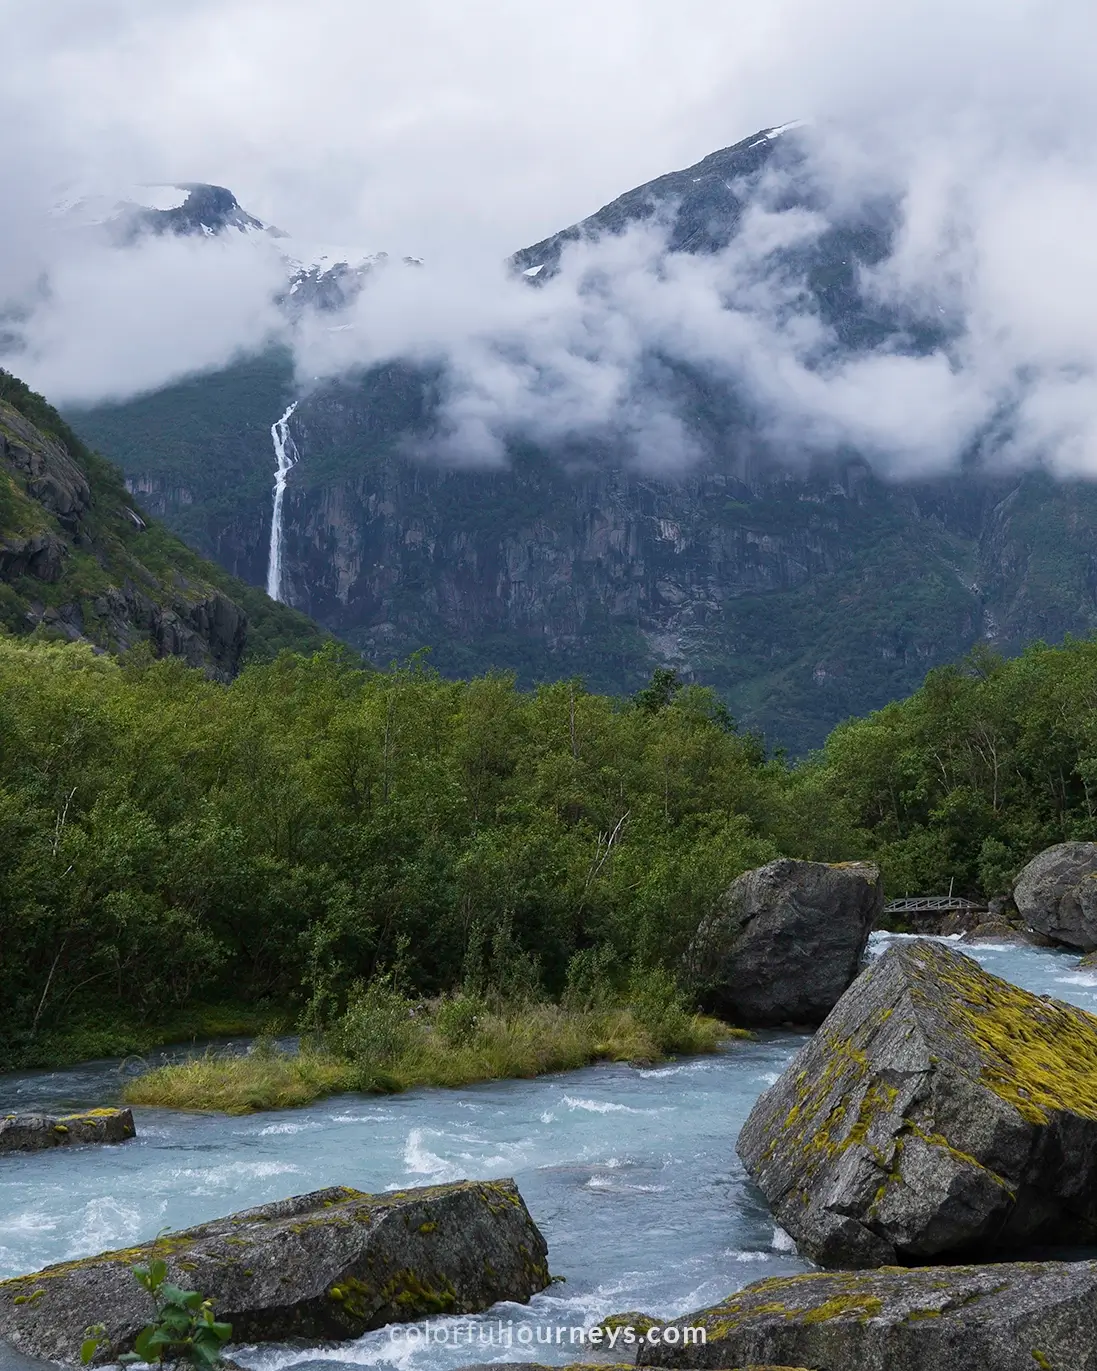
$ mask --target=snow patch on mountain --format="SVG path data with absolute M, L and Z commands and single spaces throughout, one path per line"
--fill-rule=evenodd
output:
M 807 126 L 809 121 L 802 119 L 798 119 L 766 130 L 756 139 L 747 146 L 753 148 L 773 140 L 790 131 Z

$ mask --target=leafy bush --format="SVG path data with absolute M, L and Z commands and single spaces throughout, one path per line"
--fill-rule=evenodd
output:
M 686 1010 L 683 993 L 676 978 L 663 967 L 637 968 L 630 979 L 628 1004 L 638 1022 L 646 1029 L 661 1052 L 687 1050 L 692 1038 L 693 1016 Z
M 463 1047 L 473 1042 L 482 1027 L 488 1012 L 487 1004 L 477 996 L 462 993 L 443 1000 L 437 1007 L 434 1017 L 434 1028 L 444 1043 L 452 1047 Z
M 707 694 L 687 685 L 652 711 L 588 693 L 571 681 L 521 694 L 506 677 L 446 682 L 420 664 L 365 673 L 334 650 L 253 667 L 227 688 L 173 661 L 116 662 L 76 645 L 28 644 L 0 636 L 0 943 L 6 954 L 0 986 L 0 1065 L 58 1060 L 65 1042 L 125 1052 L 168 1040 L 194 1003 L 235 1006 L 261 1023 L 278 1016 L 328 1034 L 334 1052 L 378 1081 L 443 1031 L 428 1028 L 417 1005 L 463 995 L 483 1001 L 498 1024 L 562 999 L 570 1014 L 618 1005 L 630 966 L 676 970 L 697 926 L 736 875 L 779 854 L 828 860 L 879 860 L 887 892 L 1003 893 L 1012 875 L 1042 846 L 1097 834 L 1097 642 L 1034 648 L 1010 663 L 985 659 L 932 675 L 911 699 L 835 730 L 820 755 L 795 769 L 770 761 L 718 719 Z M 689 1008 L 641 976 L 628 993 L 638 1016 L 672 1044 Z M 537 1057 L 498 1027 L 499 1061 L 517 1066 Z M 455 1074 L 486 1069 L 467 1059 Z
M 328 1049 L 333 1055 L 348 1059 L 357 1068 L 361 1089 L 399 1089 L 400 1085 L 393 1073 L 400 1059 L 409 1048 L 416 1034 L 415 1004 L 396 989 L 392 974 L 375 977 L 368 985 L 356 987 L 345 1012 L 325 1036 Z
M 563 1002 L 570 1009 L 595 1010 L 607 1008 L 616 997 L 614 982 L 614 972 L 616 968 L 616 956 L 612 947 L 606 944 L 577 951 L 568 961 Z

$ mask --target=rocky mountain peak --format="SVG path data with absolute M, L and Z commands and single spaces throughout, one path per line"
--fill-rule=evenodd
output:
M 795 132 L 803 126 L 800 121 L 761 130 L 736 143 L 712 153 L 687 168 L 668 173 L 628 191 L 583 220 L 513 255 L 511 262 L 515 270 L 537 281 L 545 281 L 557 273 L 561 253 L 568 243 L 623 231 L 633 224 L 650 218 L 662 211 L 673 211 L 668 247 L 672 251 L 711 251 L 726 246 L 736 231 L 752 184 L 766 168 L 794 164 L 802 160 L 802 146 Z
M 183 183 L 171 189 L 186 193 L 181 204 L 167 208 L 134 206 L 129 214 L 123 216 L 132 237 L 147 232 L 158 234 L 192 235 L 203 234 L 210 236 L 230 231 L 263 233 L 276 238 L 287 236 L 280 230 L 267 225 L 243 209 L 233 193 L 226 187 L 202 183 Z

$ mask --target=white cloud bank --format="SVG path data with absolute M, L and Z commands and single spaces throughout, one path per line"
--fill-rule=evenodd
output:
M 12 35 L 0 122 L 26 132 L 0 150 L 8 210 L 0 220 L 0 298 L 28 297 L 48 267 L 52 294 L 32 319 L 19 369 L 56 400 L 88 400 L 150 388 L 189 370 L 218 365 L 280 327 L 270 309 L 272 260 L 228 246 L 155 242 L 122 257 L 56 243 L 33 228 L 59 184 L 191 178 L 229 184 L 248 208 L 299 234 L 425 255 L 424 270 L 379 272 L 346 331 L 307 330 L 300 348 L 304 376 L 396 356 L 444 359 L 450 380 L 442 445 L 448 461 L 499 462 L 508 433 L 561 443 L 612 434 L 646 470 L 677 470 L 698 459 L 701 445 L 657 360 L 670 358 L 742 387 L 776 448 L 790 457 L 849 444 L 894 475 L 940 470 L 992 435 L 998 460 L 1097 476 L 1097 87 L 1091 72 L 1097 13 L 1090 0 L 1063 0 L 1053 9 L 1024 0 L 914 0 L 900 7 L 857 1 L 774 0 L 767 7 L 710 0 L 561 0 L 550 15 L 503 0 L 406 0 L 362 6 L 351 0 L 110 1 L 91 14 L 78 0 L 0 0 Z M 813 158 L 832 199 L 817 215 L 758 206 L 737 242 L 717 257 L 666 259 L 653 228 L 570 250 L 561 276 L 535 291 L 507 279 L 499 262 L 508 251 L 563 226 L 636 183 L 690 162 L 754 129 L 805 114 L 814 116 Z M 838 355 L 818 318 L 797 311 L 798 283 L 769 270 L 777 242 L 810 240 L 867 194 L 896 195 L 903 212 L 894 255 L 866 278 L 865 288 L 913 320 L 946 321 L 949 344 L 920 358 L 889 349 Z

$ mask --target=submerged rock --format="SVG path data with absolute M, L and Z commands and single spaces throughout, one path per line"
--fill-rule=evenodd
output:
M 32 1150 L 86 1143 L 119 1143 L 137 1136 L 131 1110 L 105 1108 L 56 1117 L 40 1114 L 12 1114 L 0 1117 L 0 1153 Z
M 1056 942 L 1086 952 L 1097 949 L 1097 842 L 1065 842 L 1053 846 L 1040 853 L 1025 866 L 1014 883 L 1013 898 L 1022 922 Z
M 966 945 L 977 945 L 983 943 L 1004 943 L 1023 946 L 1050 947 L 1054 944 L 1044 935 L 1025 929 L 1019 928 L 1001 919 L 983 921 L 962 935 L 960 941 Z
M 781 859 L 742 874 L 732 883 L 717 910 L 703 922 L 687 955 L 687 972 L 710 1009 L 732 1022 L 752 1025 L 819 1024 L 857 975 L 871 928 L 883 909 L 883 894 L 877 866 L 869 863 L 830 864 Z
M 820 1273 L 758 1281 L 716 1306 L 677 1320 L 681 1330 L 704 1328 L 706 1343 L 643 1345 L 637 1358 L 640 1366 L 707 1368 L 779 1363 L 815 1368 L 819 1371 L 1042 1371 L 1092 1371 L 1097 1365 L 1097 1261 L 877 1270 L 872 1272 Z
M 1000 1254 L 1033 1243 L 1091 1243 L 1097 1236 L 1097 1018 L 1069 1005 L 1035 996 L 989 974 L 968 957 L 936 942 L 914 941 L 893 945 L 858 978 L 817 1033 L 755 1105 L 737 1141 L 739 1156 L 803 1254 L 825 1266 L 857 1267 L 922 1260 L 955 1251 Z
M 443 1313 L 474 1313 L 500 1300 L 525 1301 L 549 1284 L 546 1245 L 512 1180 L 451 1184 L 380 1195 L 335 1187 L 251 1209 L 135 1247 L 47 1267 L 38 1273 L 0 1282 L 0 1337 L 22 1352 L 76 1364 L 85 1327 L 102 1321 L 117 1352 L 128 1349 L 152 1312 L 148 1297 L 135 1281 L 130 1266 L 160 1256 L 168 1265 L 169 1279 L 212 1299 L 218 1317 L 231 1323 L 235 1343 L 297 1338 L 346 1340 L 378 1326 Z

